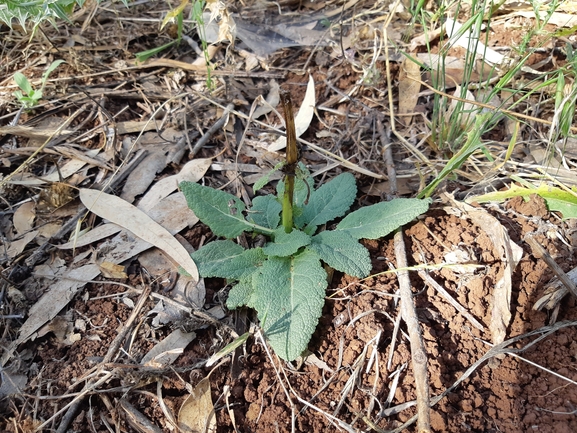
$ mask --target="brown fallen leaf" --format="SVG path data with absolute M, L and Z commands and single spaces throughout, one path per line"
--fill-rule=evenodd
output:
M 121 265 L 115 264 L 107 261 L 103 261 L 103 262 L 99 264 L 100 269 L 103 275 L 107 278 L 122 279 L 126 279 L 127 275 L 125 272 L 125 267 Z
M 18 235 L 24 234 L 33 228 L 33 223 L 36 215 L 35 208 L 36 206 L 34 202 L 30 201 L 22 204 L 16 210 L 13 217 L 13 224 L 16 231 Z
M 212 433 L 216 432 L 216 421 L 214 407 L 211 398 L 211 389 L 209 379 L 207 376 L 199 382 L 191 394 L 182 405 L 179 412 L 178 417 L 179 426 L 186 432 L 195 432 Z

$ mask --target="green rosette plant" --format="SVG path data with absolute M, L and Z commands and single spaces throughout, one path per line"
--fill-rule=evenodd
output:
M 289 148 L 296 140 L 289 131 L 292 125 L 287 114 L 287 161 L 284 168 L 285 178 L 277 184 L 277 195 L 256 196 L 249 210 L 237 196 L 192 182 L 180 182 L 180 188 L 197 217 L 210 228 L 215 235 L 227 239 L 211 242 L 192 254 L 201 276 L 224 278 L 235 284 L 228 293 L 227 308 L 234 309 L 245 305 L 256 310 L 263 330 L 271 347 L 284 360 L 291 361 L 300 356 L 307 347 L 321 315 L 328 281 L 323 262 L 334 269 L 359 278 L 367 277 L 372 268 L 369 252 L 358 240 L 363 239 L 379 239 L 428 210 L 430 199 L 401 198 L 364 207 L 346 215 L 356 198 L 357 190 L 354 176 L 349 173 L 342 173 L 315 190 L 310 175 L 304 166 L 293 161 L 298 153 Z M 264 234 L 269 240 L 264 246 L 246 249 L 231 240 L 244 233 Z M 344 216 L 332 230 L 324 230 L 325 224 Z

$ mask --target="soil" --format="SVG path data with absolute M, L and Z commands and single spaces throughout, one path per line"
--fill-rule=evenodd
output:
M 380 411 L 415 400 L 409 345 L 402 326 L 393 346 L 395 320 L 399 314 L 396 276 L 385 271 L 395 264 L 392 239 L 365 242 L 373 261 L 373 276 L 363 281 L 344 275 L 334 275 L 323 315 L 308 349 L 323 363 L 307 363 L 289 368 L 265 350 L 261 340 L 251 337 L 232 366 L 229 358 L 215 369 L 192 367 L 230 341 L 215 327 L 195 331 L 198 335 L 170 369 L 153 373 L 133 368 L 138 360 L 171 330 L 164 327 L 154 328 L 145 312 L 155 306 L 151 300 L 141 315 L 141 324 L 125 354 L 114 361 L 119 370 L 108 385 L 112 400 L 123 396 L 154 423 L 170 431 L 156 396 L 157 381 L 161 380 L 164 403 L 176 413 L 188 394 L 185 381 L 194 386 L 202 379 L 209 376 L 219 432 L 255 432 L 290 432 L 294 421 L 297 431 L 335 431 L 330 414 L 361 432 L 375 425 L 382 430 L 396 429 L 416 413 L 413 406 L 378 420 Z M 489 351 L 492 290 L 504 268 L 488 236 L 473 223 L 435 207 L 404 231 L 410 264 L 442 263 L 450 251 L 466 252 L 481 268 L 460 273 L 447 268 L 429 274 L 486 327 L 484 332 L 474 327 L 415 273 L 411 280 L 427 350 L 431 393 L 436 396 L 453 384 L 471 365 Z M 573 384 L 544 370 L 548 369 L 574 381 L 577 332 L 574 327 L 566 327 L 521 353 L 523 360 L 509 355 L 483 363 L 470 377 L 432 408 L 433 431 L 514 432 L 569 432 L 577 430 L 577 422 L 572 412 L 577 405 L 577 393 Z M 119 327 L 131 313 L 122 296 L 95 300 L 91 299 L 126 291 L 121 286 L 93 284 L 71 304 L 68 313 L 73 321 L 83 319 L 91 324 L 80 340 L 67 347 L 50 336 L 31 342 L 30 371 L 36 372 L 36 390 L 46 395 L 60 395 L 74 391 L 107 350 Z M 543 293 L 543 285 L 554 276 L 542 260 L 535 259 L 522 237 L 546 225 L 562 233 L 565 224 L 546 212 L 541 201 L 535 198 L 527 204 L 520 200 L 510 202 L 507 210 L 492 210 L 524 253 L 514 274 L 511 302 L 512 319 L 508 339 L 548 325 L 548 315 L 530 308 Z M 93 396 L 71 425 L 72 431 L 85 431 L 88 422 L 95 431 L 107 431 L 102 419 L 89 419 L 91 411 L 101 417 L 112 416 L 97 396 Z M 556 237 L 536 237 L 566 272 L 575 266 L 575 245 L 569 246 Z M 208 280 L 206 309 L 216 302 L 224 288 L 223 280 Z M 573 299 L 565 298 L 558 317 L 563 320 L 577 320 L 577 307 Z M 54 402 L 40 401 L 36 419 L 48 419 L 54 411 Z M 290 384 L 290 402 L 280 382 L 278 370 L 283 369 L 282 378 Z M 297 397 L 315 406 L 314 410 L 298 402 Z M 545 217 L 524 216 L 529 210 Z M 204 234 L 198 230 L 192 244 Z M 25 398 L 31 405 L 35 396 Z M 513 347 L 524 347 L 529 340 Z M 133 274 L 134 285 L 140 278 Z
M 409 341 L 400 311 L 393 239 L 363 240 L 370 252 L 373 266 L 371 276 L 362 280 L 334 272 L 323 312 L 305 358 L 286 364 L 269 351 L 258 332 L 252 310 L 228 311 L 224 306 L 229 286 L 221 279 L 206 279 L 204 313 L 225 312 L 215 320 L 199 320 L 199 315 L 161 325 L 155 322 L 157 299 L 149 296 L 113 360 L 102 363 L 112 343 L 130 317 L 140 295 L 145 289 L 171 299 L 171 288 L 155 283 L 157 275 L 149 275 L 137 257 L 126 264 L 127 278 L 102 278 L 85 285 L 60 314 L 64 324 L 74 324 L 64 333 L 53 330 L 20 346 L 2 377 L 27 377 L 25 389 L 0 401 L 0 432 L 33 432 L 45 420 L 51 420 L 42 431 L 57 431 L 61 418 L 55 416 L 85 385 L 109 374 L 88 392 L 66 431 L 83 432 L 132 431 L 175 431 L 171 423 L 195 387 L 208 378 L 216 423 L 213 432 L 227 432 L 417 431 L 414 424 L 405 425 L 416 413 L 415 390 Z M 460 216 L 450 204 L 437 199 L 428 212 L 403 229 L 410 267 L 412 288 L 427 353 L 430 393 L 435 397 L 448 389 L 491 349 L 495 285 L 499 284 L 506 266 L 490 235 L 463 212 Z M 432 406 L 431 425 L 434 432 L 577 432 L 577 328 L 570 322 L 530 346 L 537 336 L 521 338 L 507 346 L 508 352 L 487 358 L 468 377 Z M 500 205 L 475 205 L 493 215 L 523 252 L 511 278 L 510 322 L 506 324 L 506 341 L 549 326 L 553 314 L 558 321 L 577 321 L 577 306 L 574 297 L 566 296 L 555 313 L 532 309 L 555 275 L 543 258 L 537 257 L 524 239 L 532 234 L 565 273 L 577 266 L 575 224 L 548 211 L 544 201 L 535 195 L 527 200 L 516 198 Z M 319 131 L 343 129 L 337 139 L 327 140 L 325 147 L 370 170 L 383 174 L 385 167 L 373 128 L 381 106 L 386 106 L 382 83 L 363 88 L 362 101 L 380 101 L 370 106 L 337 102 L 339 94 L 353 87 L 360 77 L 347 62 L 330 65 L 318 55 L 311 69 L 320 105 L 340 110 L 338 116 L 329 111 L 320 113 L 303 137 L 314 142 Z M 47 289 L 25 269 L 24 256 L 4 266 L 11 281 L 18 283 L 24 298 L 10 304 L 10 314 L 26 314 Z M 145 354 L 177 328 L 196 335 L 169 368 L 143 367 L 140 362 Z M 218 162 L 234 162 L 236 149 L 230 148 L 238 131 L 231 130 L 212 139 L 198 156 L 211 157 L 225 149 Z M 285 73 L 282 87 L 290 88 L 297 107 L 303 99 L 309 75 L 293 70 Z M 252 334 L 244 345 L 209 368 L 205 361 L 232 341 L 234 332 L 241 334 L 250 329 Z M 229 97 L 246 104 L 261 81 L 227 82 Z M 179 233 L 195 249 L 215 237 L 200 223 Z M 216 109 L 199 101 L 190 119 L 207 129 L 215 122 Z M 387 191 L 371 192 L 376 182 L 357 174 L 362 191 L 358 204 L 384 199 Z M 482 325 L 482 330 L 456 310 L 423 276 L 425 272 Z M 311 58 L 311 52 L 294 50 L 275 59 L 302 67 Z M 64 263 L 66 267 L 78 266 L 70 252 L 53 249 L 45 264 Z M 14 340 L 23 321 L 4 318 L 3 347 Z M 234 191 L 227 176 L 211 170 L 203 181 Z M 472 185 L 467 176 L 442 187 L 461 197 Z M 151 48 L 147 33 L 141 28 L 136 38 L 125 41 L 130 48 Z M 138 118 L 133 113 L 143 113 L 143 102 L 134 100 L 117 121 Z M 256 164 L 260 158 L 253 148 L 240 150 L 238 163 Z M 4 199 L 14 205 L 31 193 L 15 186 Z M 408 170 L 408 153 L 397 145 L 395 155 L 398 170 Z M 155 182 L 178 171 L 184 161 L 169 166 L 155 176 Z M 319 168 L 319 156 L 305 148 L 302 158 Z M 407 194 L 419 188 L 415 171 L 405 186 Z M 110 95 L 110 113 L 123 107 L 122 100 Z M 352 127 L 339 117 L 345 111 L 357 121 Z M 492 34 L 497 41 L 513 34 L 503 29 Z M 189 75 L 186 85 L 199 84 L 204 79 Z M 94 137 L 85 146 L 100 147 L 102 138 Z M 101 80 L 112 88 L 118 84 L 110 77 Z M 378 73 L 385 74 L 383 62 L 377 62 Z M 85 246 L 75 253 L 80 255 L 93 247 Z M 171 125 L 183 126 L 180 118 Z M 88 88 L 91 78 L 82 83 Z

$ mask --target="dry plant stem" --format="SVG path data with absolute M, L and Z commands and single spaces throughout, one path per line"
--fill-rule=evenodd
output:
M 315 144 L 302 139 L 298 137 L 297 142 L 305 145 L 319 154 L 331 159 L 339 162 L 342 166 L 371 177 L 383 180 L 384 176 L 374 173 L 359 166 L 337 155 L 326 150 Z M 198 92 L 191 88 L 189 92 L 200 98 L 205 100 L 218 107 L 225 109 L 226 107 Z M 252 119 L 252 122 L 269 130 L 279 134 L 280 135 L 285 135 L 282 131 L 256 119 Z M 230 110 L 231 113 L 249 121 L 250 117 L 244 113 L 234 110 Z
M 394 236 L 394 245 L 397 264 L 397 277 L 399 282 L 401 302 L 401 311 L 402 317 L 406 324 L 409 335 L 411 351 L 413 374 L 414 374 L 417 400 L 417 429 L 419 433 L 427 433 L 431 431 L 430 422 L 430 405 L 427 363 L 427 357 L 414 302 L 409 275 L 407 268 L 406 250 L 402 230 L 398 229 Z M 380 120 L 378 120 L 377 125 L 381 140 L 385 148 L 385 156 L 389 181 L 392 195 L 396 195 L 396 176 L 390 143 Z
M 413 299 L 408 271 L 400 269 L 397 273 L 400 288 L 401 302 L 401 311 L 403 319 L 407 325 L 410 341 L 412 365 L 415 381 L 417 400 L 417 411 L 418 415 L 417 428 L 419 433 L 430 432 L 430 420 L 429 391 L 427 365 L 427 357 L 420 327 Z M 406 254 L 402 231 L 398 230 L 394 235 L 395 253 L 398 267 L 403 268 L 407 266 L 406 259 Z
M 289 91 L 281 90 L 280 97 L 285 115 L 286 133 L 287 144 L 286 145 L 286 165 L 284 168 L 285 175 L 284 179 L 285 183 L 285 190 L 283 195 L 282 210 L 282 223 L 286 233 L 291 233 L 293 226 L 293 200 L 294 192 L 295 172 L 298 161 L 298 153 L 292 103 Z
M 133 324 L 140 313 L 150 293 L 150 286 L 147 286 L 143 291 L 129 318 L 122 326 L 119 332 L 111 344 L 106 354 L 101 362 L 101 366 L 111 362 L 131 329 Z M 65 433 L 79 409 L 83 399 L 83 395 L 82 394 L 75 399 L 75 400 L 63 417 L 56 433 Z M 86 391 L 92 388 L 95 384 L 93 379 L 85 384 L 83 391 Z
M 392 144 L 390 140 L 390 135 L 388 130 L 386 133 L 381 119 L 377 119 L 377 130 L 379 134 L 381 143 L 384 150 L 384 157 L 387 169 L 387 172 L 389 180 L 389 191 L 392 196 L 397 196 L 398 192 L 398 187 L 396 179 L 396 172 L 394 166 L 394 162 L 392 152 Z

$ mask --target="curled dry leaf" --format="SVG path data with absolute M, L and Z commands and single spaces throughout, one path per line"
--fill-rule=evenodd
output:
M 174 260 L 197 282 L 199 278 L 197 267 L 184 247 L 163 227 L 156 222 L 149 216 L 134 206 L 122 199 L 118 197 L 98 191 L 86 189 L 80 189 L 80 198 L 84 205 L 91 211 L 99 216 L 112 222 L 130 231 L 136 236 L 164 251 L 169 256 Z
M 512 285 L 512 276 L 516 267 L 523 255 L 523 249 L 511 240 L 507 231 L 498 220 L 483 209 L 478 209 L 465 203 L 459 203 L 449 196 L 445 195 L 446 199 L 457 209 L 464 213 L 488 235 L 492 242 L 496 251 L 501 255 L 501 260 L 504 265 L 504 272 L 501 278 L 495 283 L 492 295 L 492 314 L 491 323 L 489 327 L 492 335 L 492 340 L 493 344 L 500 344 L 505 340 L 506 332 L 512 316 L 510 309 Z

